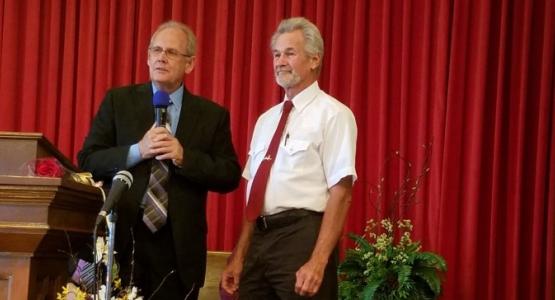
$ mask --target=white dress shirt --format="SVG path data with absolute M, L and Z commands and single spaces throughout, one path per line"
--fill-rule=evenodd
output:
M 324 212 L 329 196 L 329 188 L 333 186 L 346 176 L 353 176 L 353 183 L 356 179 L 355 162 L 357 129 L 354 116 L 349 108 L 320 89 L 317 82 L 315 82 L 292 99 L 294 106 L 289 116 L 270 174 L 267 186 L 265 200 L 262 214 L 267 215 L 294 208 L 302 208 L 320 212 Z M 283 103 L 280 103 L 267 111 L 258 118 L 250 145 L 249 157 L 242 176 L 248 180 L 247 189 L 247 199 L 257 169 L 263 159 L 276 128 L 282 111 Z

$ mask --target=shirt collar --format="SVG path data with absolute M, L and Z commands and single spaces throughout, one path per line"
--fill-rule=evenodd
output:
M 295 108 L 295 110 L 299 111 L 301 110 L 309 104 L 317 95 L 320 91 L 320 89 L 317 81 L 314 81 L 313 83 L 291 99 Z M 284 100 L 284 101 L 289 100 L 285 95 Z
M 172 105 L 179 111 L 181 107 L 184 92 L 184 88 L 183 84 L 181 84 L 178 89 L 169 95 L 170 97 L 170 105 Z M 154 94 L 159 90 L 155 85 L 153 82 L 151 83 L 153 94 Z

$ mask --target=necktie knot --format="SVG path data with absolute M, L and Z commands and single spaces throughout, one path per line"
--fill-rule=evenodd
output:
M 291 100 L 286 100 L 285 102 L 284 100 L 283 107 L 283 114 L 289 114 L 289 113 L 293 107 L 294 106 Z

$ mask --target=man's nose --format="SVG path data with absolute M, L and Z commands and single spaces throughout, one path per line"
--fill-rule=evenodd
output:
M 165 64 L 168 60 L 168 58 L 165 51 L 163 52 L 159 55 L 158 56 L 156 59 L 156 61 L 163 62 L 165 62 Z
M 286 65 L 287 61 L 284 55 L 281 55 L 275 58 L 275 65 L 277 66 L 281 66 Z

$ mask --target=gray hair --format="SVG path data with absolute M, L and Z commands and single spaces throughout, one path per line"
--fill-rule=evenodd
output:
M 273 49 L 275 45 L 277 39 L 281 34 L 286 33 L 292 32 L 297 30 L 301 30 L 305 41 L 305 51 L 310 55 L 319 55 L 321 60 L 323 59 L 324 51 L 324 45 L 322 37 L 320 32 L 316 26 L 311 22 L 307 19 L 303 17 L 295 17 L 283 20 L 278 26 L 271 39 L 271 49 Z M 321 63 L 318 69 L 320 69 Z
M 169 28 L 174 28 L 182 31 L 186 34 L 187 40 L 187 45 L 185 50 L 185 54 L 193 57 L 196 53 L 196 39 L 195 35 L 191 29 L 186 25 L 180 22 L 171 20 L 166 22 L 165 22 L 158 26 L 158 27 L 152 35 L 151 37 L 150 44 L 152 45 L 154 39 L 157 34 L 163 30 Z

